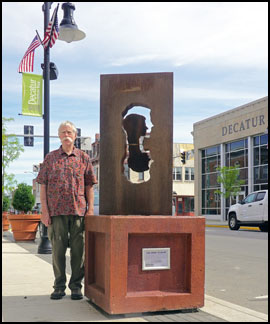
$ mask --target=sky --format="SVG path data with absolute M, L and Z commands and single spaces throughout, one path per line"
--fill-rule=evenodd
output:
M 100 74 L 108 74 L 173 72 L 174 82 L 174 143 L 193 143 L 192 131 L 194 123 L 261 98 L 268 95 L 268 2 L 115 2 L 75 2 L 74 18 L 78 28 L 86 33 L 86 37 L 80 41 L 67 43 L 58 39 L 50 51 L 50 60 L 55 63 L 59 72 L 58 79 L 50 81 L 50 136 L 56 136 L 59 124 L 66 120 L 72 121 L 81 131 L 82 136 L 91 137 L 92 143 L 99 130 Z M 44 23 L 42 2 L 2 2 L 2 116 L 15 118 L 7 126 L 8 133 L 23 134 L 23 125 L 33 125 L 35 135 L 43 135 L 43 119 L 38 117 L 21 116 L 22 96 L 22 75 L 17 72 L 20 61 L 35 35 L 37 30 L 43 39 Z M 25 182 L 30 185 L 36 176 L 33 172 L 33 165 L 43 162 L 43 137 L 35 137 L 34 147 L 27 147 L 17 160 L 13 162 L 7 172 L 15 174 L 18 183 Z M 42 74 L 43 50 L 41 46 L 35 50 L 34 74 Z M 50 152 L 60 146 L 59 138 L 50 138 Z M 64 16 L 60 1 L 58 14 L 59 24 Z M 50 12 L 50 17 L 58 3 L 53 2 Z M 24 143 L 21 136 L 20 143 Z

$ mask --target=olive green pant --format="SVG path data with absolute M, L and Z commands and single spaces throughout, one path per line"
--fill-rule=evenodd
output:
M 82 287 L 81 282 L 84 277 L 84 217 L 72 215 L 62 215 L 60 216 L 55 216 L 51 217 L 51 225 L 48 226 L 48 236 L 52 245 L 52 256 L 53 268 L 55 279 L 53 287 L 65 290 L 66 286 L 66 252 L 68 245 L 70 248 L 70 253 L 71 277 L 68 286 L 71 290 Z

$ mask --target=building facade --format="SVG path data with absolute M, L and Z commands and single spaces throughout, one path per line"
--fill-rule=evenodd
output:
M 260 99 L 193 124 L 195 163 L 195 215 L 201 215 L 205 216 L 209 219 L 227 220 L 227 214 L 230 204 L 236 203 L 249 193 L 254 191 L 268 188 L 268 96 Z M 223 189 L 221 185 L 217 183 L 218 172 L 216 168 L 225 166 L 237 166 L 240 170 L 240 178 L 246 182 L 241 187 L 241 191 L 237 197 L 227 199 L 214 192 L 218 189 Z
M 173 146 L 173 201 L 175 209 L 175 215 L 182 216 L 193 216 L 194 214 L 194 157 L 194 145 L 187 143 L 174 143 Z M 181 153 L 186 152 L 185 159 L 185 163 L 182 162 L 181 157 Z

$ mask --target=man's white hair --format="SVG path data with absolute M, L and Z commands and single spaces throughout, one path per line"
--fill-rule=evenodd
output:
M 60 130 L 62 126 L 68 126 L 72 127 L 72 128 L 75 133 L 76 134 L 77 134 L 77 130 L 75 126 L 72 122 L 68 121 L 65 121 L 61 123 L 58 129 L 58 134 L 60 134 Z

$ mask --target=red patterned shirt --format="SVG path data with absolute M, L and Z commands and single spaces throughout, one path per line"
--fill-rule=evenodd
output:
M 65 215 L 75 215 L 84 216 L 86 211 L 86 203 L 85 186 L 91 186 L 97 183 L 96 178 L 93 171 L 93 167 L 90 161 L 90 157 L 84 152 L 74 147 L 72 153 L 68 156 L 63 150 L 61 145 L 60 148 L 47 154 L 41 166 L 41 168 L 36 180 L 38 183 L 47 185 L 47 202 L 50 216 Z

